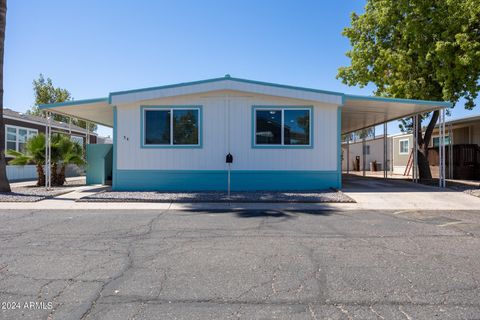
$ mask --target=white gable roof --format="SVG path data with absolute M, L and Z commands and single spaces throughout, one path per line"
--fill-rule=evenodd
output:
M 295 99 L 318 101 L 331 104 L 342 105 L 342 93 L 305 88 L 284 85 L 234 78 L 227 75 L 226 77 L 193 82 L 182 83 L 178 84 L 156 87 L 110 93 L 109 102 L 114 105 L 116 104 L 129 103 L 137 101 L 148 100 L 185 95 L 224 90 L 229 90 L 260 94 L 264 95 L 277 96 Z

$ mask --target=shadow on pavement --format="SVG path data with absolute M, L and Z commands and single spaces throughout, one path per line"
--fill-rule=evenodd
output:
M 182 212 L 200 213 L 199 214 L 205 213 L 203 214 L 233 214 L 239 218 L 284 218 L 289 219 L 298 217 L 300 215 L 330 216 L 334 211 L 329 209 L 309 210 L 291 210 L 253 209 L 227 209 L 223 210 L 219 209 L 186 209 Z

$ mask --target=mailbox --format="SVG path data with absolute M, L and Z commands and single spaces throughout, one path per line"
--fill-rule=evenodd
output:
M 233 163 L 233 157 L 229 152 L 226 156 L 226 163 Z

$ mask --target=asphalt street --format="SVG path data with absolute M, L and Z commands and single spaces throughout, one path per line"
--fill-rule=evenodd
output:
M 113 210 L 83 211 L 18 211 L 0 211 L 0 318 L 7 319 L 404 319 L 480 319 L 480 211 L 449 211 L 317 211 L 303 212 L 266 210 L 214 211 L 141 211 Z

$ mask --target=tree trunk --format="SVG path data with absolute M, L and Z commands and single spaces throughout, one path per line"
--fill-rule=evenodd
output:
M 51 165 L 51 185 L 54 186 L 58 186 L 59 184 L 58 180 L 58 176 L 59 176 L 57 171 L 58 171 L 57 163 L 55 162 L 54 161 Z
M 63 186 L 65 184 L 66 178 L 65 180 L 66 170 L 66 165 L 62 163 L 60 171 L 58 178 L 58 182 L 60 186 Z
M 418 118 L 417 127 L 417 146 L 415 146 L 417 151 L 417 157 L 418 165 L 419 179 L 423 181 L 428 181 L 432 180 L 432 176 L 428 159 L 428 147 L 430 143 L 433 131 L 438 120 L 439 116 L 439 111 L 437 110 L 432 113 L 431 119 L 426 128 L 424 135 L 422 137 L 421 119 L 420 115 Z
M 37 179 L 37 186 L 42 187 L 40 186 L 45 186 L 45 175 L 43 167 L 43 165 L 39 164 L 36 165 L 37 174 L 38 178 Z
M 11 191 L 6 171 L 5 144 L 5 127 L 3 117 L 3 76 L 4 54 L 5 27 L 6 25 L 6 0 L 0 0 L 0 192 L 9 192 Z

